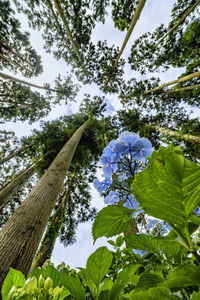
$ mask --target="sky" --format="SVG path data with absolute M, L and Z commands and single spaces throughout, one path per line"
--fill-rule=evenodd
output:
M 52 257 L 52 261 L 56 266 L 63 261 L 72 267 L 84 267 L 89 256 L 98 247 L 105 245 L 112 250 L 112 246 L 107 243 L 105 238 L 99 238 L 93 246 L 91 231 L 92 221 L 89 222 L 79 225 L 76 236 L 77 243 L 65 248 L 58 240 L 56 242 Z M 141 14 L 140 19 L 133 32 L 122 56 L 127 62 L 131 46 L 136 38 L 148 31 L 152 31 L 162 23 L 168 24 L 171 10 L 175 0 L 147 0 L 146 4 Z M 48 82 L 53 85 L 53 82 L 59 73 L 64 77 L 69 68 L 63 60 L 56 61 L 51 54 L 47 54 L 43 48 L 44 43 L 41 36 L 41 32 L 30 30 L 27 25 L 26 17 L 17 15 L 20 19 L 23 30 L 29 31 L 31 34 L 30 40 L 32 45 L 41 56 L 44 70 L 44 72 L 36 78 L 32 77 L 31 79 L 24 78 L 20 74 L 14 75 L 19 78 L 34 83 L 42 85 L 43 83 Z M 92 36 L 93 43 L 99 40 L 107 40 L 109 45 L 121 46 L 126 33 L 116 30 L 114 27 L 112 19 L 108 16 L 105 24 L 98 24 L 95 29 Z M 60 116 L 77 112 L 79 104 L 85 93 L 99 96 L 104 95 L 95 84 L 82 87 L 77 97 L 77 103 L 70 103 L 67 105 L 56 106 L 47 117 L 42 120 L 54 120 Z M 31 126 L 26 122 L 10 122 L 1 126 L 2 129 L 13 130 L 18 137 L 31 134 L 31 129 L 39 128 L 41 122 L 34 122 Z M 182 73 L 182 69 L 170 69 L 166 72 L 157 74 L 164 83 L 175 79 Z M 110 114 L 113 114 L 115 109 L 120 109 L 120 104 L 116 95 L 106 95 L 106 100 L 109 106 L 108 110 Z M 103 200 L 93 186 L 91 186 L 92 200 L 92 206 L 94 206 L 99 210 L 105 206 Z M 136 72 L 131 70 L 129 65 L 126 62 L 125 73 L 125 77 L 127 80 L 133 77 L 139 79 L 142 77 Z M 13 75 L 5 69 L 4 71 L 8 74 Z M 101 176 L 99 171 L 97 177 Z M 146 74 L 148 77 L 153 75 Z M 75 77 L 73 80 L 77 82 Z

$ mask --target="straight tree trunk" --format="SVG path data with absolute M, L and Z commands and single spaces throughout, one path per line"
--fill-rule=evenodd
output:
M 182 82 L 187 81 L 196 77 L 200 77 L 200 71 L 193 73 L 186 76 L 182 77 L 178 79 L 162 85 L 153 89 L 148 90 L 143 93 L 145 94 L 156 91 L 165 87 L 178 83 Z
M 20 189 L 30 177 L 34 174 L 35 170 L 35 164 L 33 164 L 20 174 L 13 180 L 0 190 L 0 209 L 2 209 L 8 202 Z
M 21 271 L 26 275 L 30 269 L 33 259 L 38 247 L 44 231 L 56 202 L 59 193 L 61 189 L 72 159 L 81 138 L 88 123 L 87 120 L 73 135 L 64 146 L 54 160 L 46 172 L 42 177 L 36 186 L 18 208 L 2 229 L 0 233 L 0 285 L 1 285 L 10 267 L 14 268 Z
M 75 175 L 72 177 L 63 197 L 61 202 L 54 214 L 47 228 L 46 232 L 42 241 L 41 246 L 35 259 L 32 265 L 32 269 L 34 269 L 43 265 L 47 259 L 50 259 L 53 251 L 56 239 L 58 237 L 60 229 L 63 223 L 65 215 L 66 207 L 67 202 L 68 202 L 71 191 L 73 184 Z
M 200 84 L 195 84 L 197 85 L 190 86 L 179 88 L 169 89 L 165 91 L 168 93 L 179 92 L 180 91 L 191 90 L 195 89 L 200 88 Z
M 6 74 L 1 72 L 0 73 L 0 77 L 4 78 L 4 79 L 20 83 L 21 84 L 30 86 L 36 88 L 46 90 L 51 92 L 55 92 L 64 94 L 64 93 L 58 90 L 54 89 L 50 89 L 43 86 L 41 86 L 34 84 L 31 83 L 17 78 Z
M 150 125 L 146 125 L 149 126 L 162 133 L 165 135 L 172 136 L 179 138 L 182 140 L 184 140 L 188 142 L 192 142 L 195 143 L 200 144 L 200 137 L 187 134 L 185 134 L 179 133 L 173 130 L 168 129 L 156 126 Z
M 155 48 L 168 36 L 172 33 L 171 32 L 175 30 L 185 19 L 195 8 L 199 3 L 200 5 L 200 0 L 198 0 L 193 6 L 189 8 L 178 22 L 178 23 L 173 26 L 164 36 L 160 39 L 154 47 Z
M 24 146 L 20 148 L 16 151 L 13 152 L 4 158 L 0 160 L 0 164 L 2 164 L 6 162 L 12 158 L 23 152 L 27 149 L 34 145 L 34 143 L 32 143 L 26 146 Z
M 68 36 L 71 42 L 72 46 L 73 49 L 75 53 L 78 58 L 80 63 L 82 64 L 82 59 L 79 52 L 77 47 L 73 39 L 68 23 L 66 18 L 64 14 L 61 6 L 60 1 L 56 0 L 54 0 L 54 3 L 57 10 L 62 20 L 64 26 L 66 30 Z
M 139 19 L 141 12 L 146 2 L 146 0 L 139 0 L 139 2 L 134 15 L 127 33 L 121 48 L 119 53 L 115 61 L 114 66 L 115 67 L 116 67 L 118 62 L 129 39 L 136 24 Z
M 47 4 L 47 5 L 53 16 L 57 26 L 64 40 L 64 37 L 65 39 L 63 31 L 60 25 L 56 15 L 54 11 L 50 0 L 46 0 Z M 71 52 L 70 48 L 68 46 L 67 41 L 66 44 L 65 44 L 68 51 Z

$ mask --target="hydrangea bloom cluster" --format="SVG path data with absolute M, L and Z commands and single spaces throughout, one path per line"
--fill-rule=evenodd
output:
M 152 146 L 150 142 L 147 138 L 140 138 L 138 134 L 133 133 L 129 132 L 123 132 L 117 140 L 112 140 L 109 144 L 104 150 L 99 162 L 103 165 L 103 174 L 104 180 L 100 182 L 98 179 L 95 179 L 94 184 L 95 188 L 101 193 L 108 194 L 105 198 L 105 204 L 115 204 L 120 201 L 123 205 L 129 208 L 138 209 L 138 204 L 131 193 L 129 182 L 133 179 L 135 175 L 145 167 L 147 163 L 146 157 L 150 156 L 153 150 Z

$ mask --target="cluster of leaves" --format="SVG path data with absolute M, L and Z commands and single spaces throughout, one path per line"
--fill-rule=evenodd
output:
M 80 268 L 79 272 L 69 269 L 62 265 L 57 269 L 50 265 L 45 268 L 36 269 L 30 273 L 26 282 L 22 273 L 11 268 L 4 282 L 2 289 L 3 299 L 16 299 L 12 294 L 16 294 L 22 297 L 29 290 L 35 293 L 43 293 L 43 286 L 39 286 L 40 281 L 49 282 L 47 293 L 51 294 L 48 299 L 131 299 L 135 300 L 152 299 L 190 299 L 195 300 L 199 298 L 200 257 L 198 253 L 199 243 L 192 239 L 192 235 L 198 228 L 200 223 L 199 218 L 193 211 L 199 206 L 199 195 L 200 183 L 199 179 L 200 167 L 184 157 L 181 148 L 170 145 L 168 148 L 160 147 L 159 151 L 154 151 L 146 168 L 137 174 L 132 182 L 132 189 L 135 197 L 142 209 L 147 213 L 168 223 L 173 229 L 165 236 L 154 236 L 142 233 L 134 233 L 124 236 L 119 236 L 111 243 L 117 251 L 110 251 L 105 247 L 98 248 L 87 260 L 86 268 Z M 117 205 L 109 205 L 101 210 L 96 217 L 92 230 L 94 241 L 101 236 L 112 237 L 120 234 L 127 230 L 132 221 L 132 215 L 136 210 Z M 53 291 L 60 291 L 59 298 L 53 298 Z M 125 240 L 128 244 L 129 248 L 120 249 Z M 134 253 L 133 250 L 143 250 L 142 254 Z M 6 298 L 10 292 L 11 298 Z

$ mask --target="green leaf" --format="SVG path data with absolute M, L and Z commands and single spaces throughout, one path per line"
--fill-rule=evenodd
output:
M 45 268 L 46 269 L 37 268 L 31 272 L 28 276 L 28 278 L 31 277 L 35 276 L 38 280 L 40 275 L 41 275 L 45 278 L 46 278 L 50 277 L 53 281 L 53 288 L 55 288 L 57 286 L 62 286 L 62 274 L 54 267 L 50 265 Z
M 105 278 L 100 285 L 99 294 L 103 291 L 110 290 L 112 289 L 113 285 L 113 281 L 109 278 Z
M 67 299 L 65 298 L 70 295 L 70 292 L 66 289 L 64 289 L 61 293 L 58 299 L 59 300 Z
M 125 240 L 131 248 L 139 250 L 146 251 L 151 253 L 155 253 L 160 254 L 160 250 L 166 257 L 170 257 L 179 255 L 184 251 L 184 247 L 177 241 L 176 240 L 165 237 L 160 237 L 154 238 L 148 235 L 144 234 L 138 234 L 134 233 L 129 235 L 124 238 Z
M 66 286 L 67 290 L 69 290 L 71 294 L 75 299 L 84 300 L 86 299 L 85 289 L 83 287 L 79 279 L 68 275 L 66 274 L 62 274 L 62 282 L 65 288 Z
M 127 284 L 127 283 L 132 282 L 132 277 L 135 281 L 134 274 L 135 276 L 135 273 L 141 265 L 137 264 L 136 265 L 132 265 L 122 270 L 119 274 L 112 288 L 111 292 L 110 299 L 117 299 L 120 293 L 124 288 Z
M 100 247 L 91 255 L 90 256 L 87 261 L 86 268 L 87 273 L 91 279 L 95 284 L 97 288 L 98 289 L 102 280 L 108 271 L 110 266 L 112 262 L 113 257 L 110 251 L 105 247 Z
M 9 271 L 3 283 L 1 291 L 2 295 L 2 299 L 4 300 L 8 294 L 10 290 L 13 286 L 18 287 L 23 287 L 25 283 L 25 277 L 21 272 L 10 267 Z
M 175 269 L 169 274 L 167 278 L 164 282 L 163 285 L 169 288 L 178 288 L 178 287 L 182 288 L 190 286 L 200 286 L 200 267 L 198 267 L 192 264 L 184 264 L 186 265 L 182 265 Z
M 123 206 L 113 205 L 109 205 L 101 210 L 97 215 L 93 224 L 92 230 L 92 234 L 95 242 L 97 238 L 104 236 L 109 237 L 111 237 L 119 234 L 125 231 L 130 225 L 132 221 L 132 214 L 133 214 L 135 210 L 132 210 L 127 208 Z
M 116 240 L 116 243 L 117 247 L 121 247 L 123 245 L 124 241 L 124 237 L 122 236 L 118 236 Z
M 114 241 L 110 240 L 106 241 L 113 246 L 116 247 L 116 243 Z
M 164 287 L 157 287 L 155 288 L 151 288 L 147 290 L 138 292 L 136 293 L 130 293 L 130 300 L 166 300 L 173 300 L 178 299 L 170 294 L 170 290 Z
M 192 300 L 199 300 L 200 298 L 200 291 L 196 292 L 193 292 L 192 296 Z
M 135 233 L 127 235 L 124 239 L 126 239 L 125 240 L 131 248 L 144 251 L 155 253 L 159 253 L 159 249 L 157 248 L 155 243 L 152 238 L 148 235 L 144 234 L 138 234 Z
M 149 273 L 143 273 L 140 277 L 138 283 L 136 287 L 136 290 L 143 290 L 148 289 L 152 287 L 160 286 L 162 284 L 163 280 L 160 276 Z
M 178 224 L 182 226 L 189 217 L 200 202 L 200 167 L 188 160 L 173 147 L 171 144 L 168 148 L 160 147 L 159 151 L 154 151 L 150 159 L 147 167 L 141 172 L 137 174 L 132 186 L 133 191 L 135 198 L 140 204 L 146 213 L 150 215 L 163 220 L 169 223 Z
M 188 219 L 195 224 L 200 225 L 200 217 L 196 216 L 192 216 Z

